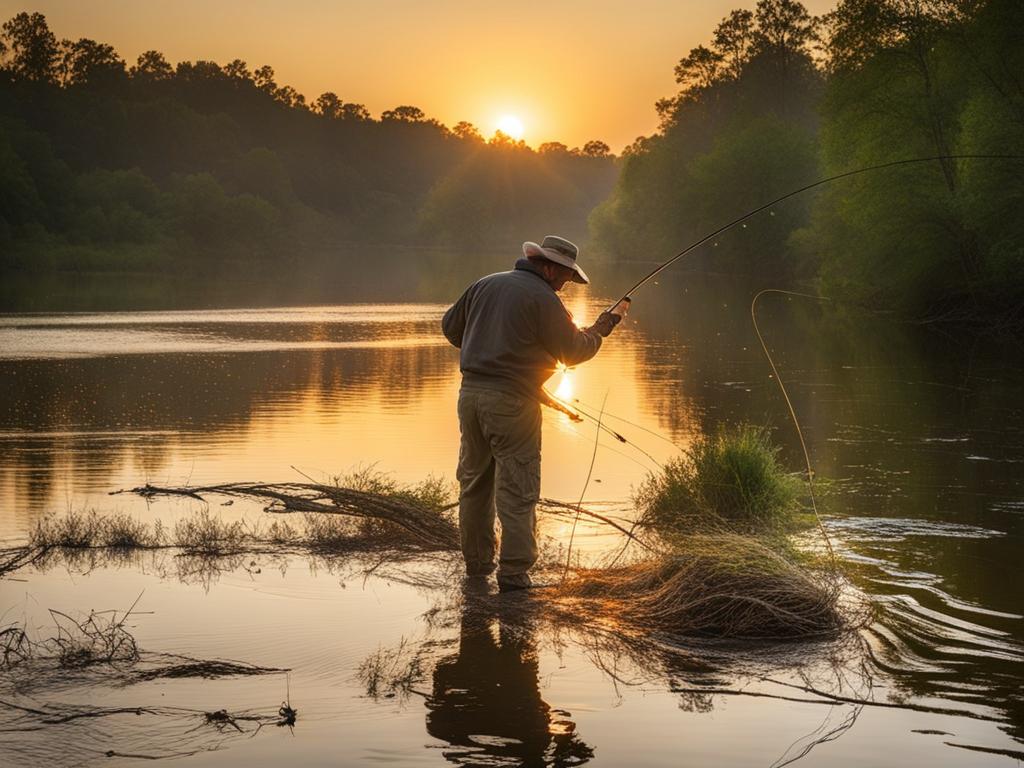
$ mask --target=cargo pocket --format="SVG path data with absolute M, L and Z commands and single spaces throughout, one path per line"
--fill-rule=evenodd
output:
M 502 468 L 507 476 L 505 485 L 509 493 L 513 494 L 518 501 L 528 504 L 535 504 L 540 498 L 541 465 L 539 456 L 512 456 L 504 459 Z

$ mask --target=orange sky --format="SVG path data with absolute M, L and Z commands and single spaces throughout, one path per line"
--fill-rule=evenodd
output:
M 656 125 L 654 100 L 674 93 L 673 66 L 693 46 L 707 42 L 716 23 L 732 8 L 754 6 L 754 1 L 718 0 L 617 0 L 527 0 L 502 4 L 468 0 L 381 0 L 361 2 L 238 0 L 40 0 L 15 2 L 0 0 L 0 16 L 4 20 L 23 10 L 43 12 L 57 37 L 88 37 L 113 45 L 131 64 L 144 49 L 159 49 L 172 62 L 209 58 L 222 64 L 239 57 L 253 68 L 266 63 L 274 67 L 278 83 L 291 85 L 311 99 L 330 89 L 345 100 L 364 103 L 374 115 L 401 104 L 413 104 L 447 125 L 468 119 L 490 136 L 502 114 L 517 115 L 525 125 L 524 139 L 533 146 L 552 139 L 574 146 L 595 138 L 608 142 L 616 152 L 640 135 L 652 133 Z M 833 0 L 804 0 L 811 13 L 823 13 L 835 4 Z

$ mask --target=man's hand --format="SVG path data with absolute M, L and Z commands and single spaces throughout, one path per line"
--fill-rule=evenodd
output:
M 604 311 L 599 316 L 591 328 L 603 337 L 609 336 L 616 326 L 622 320 L 622 316 L 608 311 Z

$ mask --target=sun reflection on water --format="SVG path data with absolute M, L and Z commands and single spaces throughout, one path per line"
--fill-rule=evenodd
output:
M 568 368 L 561 364 L 559 364 L 557 369 L 561 376 L 557 387 L 554 392 L 555 397 L 565 402 L 571 402 L 574 395 L 574 388 L 573 377 L 574 373 L 573 369 Z

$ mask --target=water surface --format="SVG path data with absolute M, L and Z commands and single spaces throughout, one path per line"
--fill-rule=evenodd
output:
M 837 735 L 800 758 L 803 765 L 1001 765 L 1024 750 L 1022 536 L 1024 529 L 1024 377 L 1019 350 L 994 340 L 953 338 L 871 317 L 851 317 L 805 298 L 763 297 L 758 319 L 794 403 L 818 477 L 830 480 L 822 513 L 855 583 L 878 606 L 877 620 L 864 632 L 875 699 L 917 705 L 918 710 L 809 703 L 793 659 L 695 644 L 692 663 L 608 665 L 585 636 L 556 638 L 508 620 L 500 608 L 429 618 L 443 599 L 387 571 L 360 577 L 360 564 L 314 563 L 300 556 L 244 559 L 209 573 L 167 554 L 24 570 L 0 584 L 4 620 L 45 627 L 48 607 L 71 613 L 127 606 L 144 593 L 132 628 L 140 645 L 156 651 L 233 659 L 294 670 L 283 678 L 156 681 L 115 690 L 84 680 L 46 698 L 67 702 L 173 703 L 210 710 L 276 707 L 288 692 L 301 714 L 296 728 L 264 728 L 253 739 L 212 732 L 183 736 L 191 726 L 159 719 L 144 728 L 96 721 L 64 728 L 62 750 L 52 750 L 53 733 L 2 735 L 3 743 L 31 758 L 101 761 L 103 752 L 166 754 L 188 747 L 191 765 L 264 762 L 504 765 L 508 764 L 780 765 L 835 728 Z M 69 509 L 130 512 L 142 519 L 172 521 L 202 505 L 108 494 L 147 482 L 174 484 L 322 479 L 374 464 L 402 483 L 453 473 L 458 447 L 458 355 L 437 332 L 444 302 L 0 315 L 0 539 L 21 541 L 40 516 Z M 548 387 L 603 418 L 631 444 L 600 438 L 591 482 L 585 485 L 595 438 L 595 426 L 545 412 L 543 496 L 623 507 L 637 482 L 697 436 L 745 420 L 769 425 L 793 471 L 802 465 L 801 447 L 750 323 L 751 287 L 681 272 L 652 286 L 594 361 L 554 376 Z M 404 645 L 428 648 L 416 693 L 370 698 L 356 671 L 368 656 Z M 613 292 L 572 290 L 565 301 L 579 322 L 590 321 Z M 834 675 L 826 647 L 797 651 L 805 675 Z M 259 508 L 211 502 L 213 513 L 227 518 L 263 515 Z M 582 548 L 598 553 L 608 540 L 585 526 Z M 545 523 L 544 534 L 564 541 L 567 523 Z

